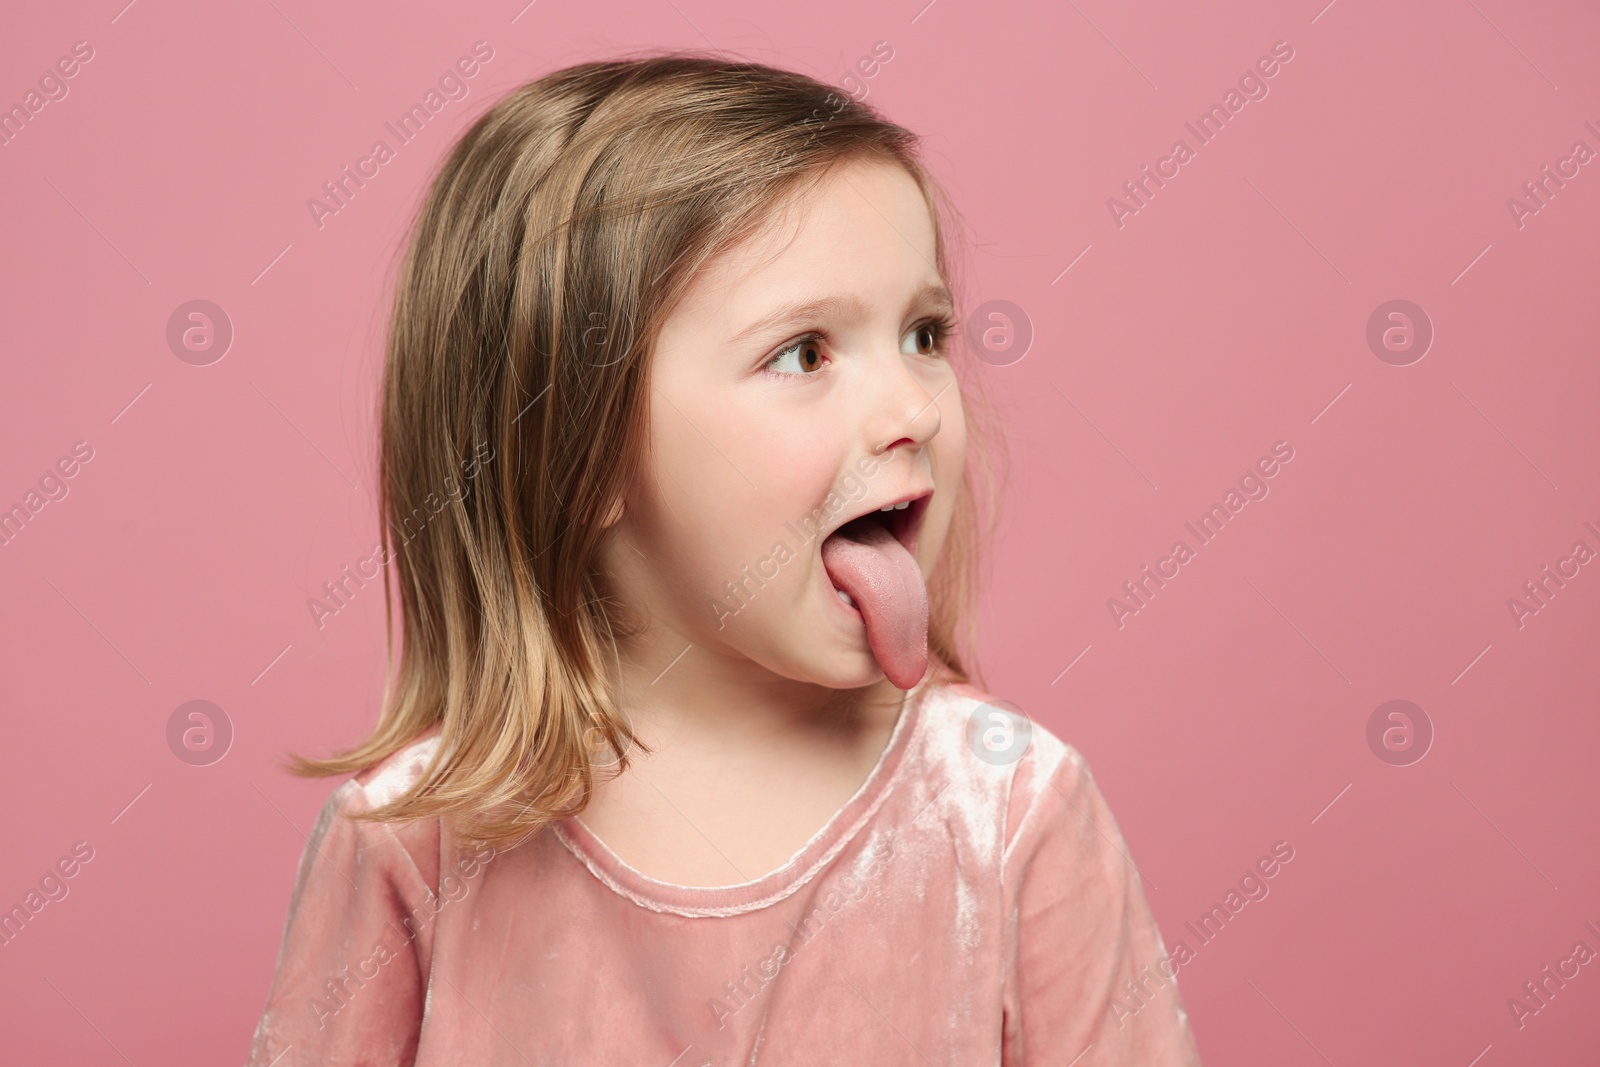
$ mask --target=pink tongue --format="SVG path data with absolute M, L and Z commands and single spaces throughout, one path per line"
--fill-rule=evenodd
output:
M 873 654 L 891 682 L 904 691 L 916 687 L 927 670 L 928 597 L 922 574 L 913 556 L 881 524 L 865 523 L 850 527 L 849 536 L 837 531 L 824 540 L 821 551 L 823 565 L 834 585 L 848 594 L 861 612 Z

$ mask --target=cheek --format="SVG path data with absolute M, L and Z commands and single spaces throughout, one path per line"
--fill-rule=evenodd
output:
M 967 435 L 964 414 L 959 404 L 949 408 L 941 408 L 941 429 L 931 443 L 931 455 L 935 485 L 935 500 L 930 510 L 919 550 L 919 560 L 926 573 L 930 573 L 941 554 L 951 526 L 956 505 L 962 492 L 962 480 L 967 458 Z
M 801 527 L 825 501 L 831 491 L 848 498 L 853 488 L 841 483 L 842 442 L 849 440 L 842 429 L 794 412 L 758 410 L 737 412 L 726 424 L 729 431 L 719 443 L 727 457 L 714 460 L 723 468 L 715 477 L 723 491 L 707 509 L 706 519 L 721 524 L 721 544 L 736 544 L 765 556 L 779 538 L 794 545 L 796 539 L 788 527 Z M 859 486 L 853 487 L 857 498 L 862 494 Z
M 836 492 L 842 507 L 849 508 L 850 492 L 838 484 L 839 460 L 820 447 L 797 447 L 791 450 L 768 453 L 763 464 L 746 469 L 761 491 L 749 493 L 750 504 L 724 516 L 730 535 L 722 538 L 723 549 L 751 562 L 753 569 L 757 560 L 771 556 L 776 545 L 782 541 L 795 557 L 781 569 L 798 582 L 805 568 L 798 561 L 817 552 L 816 543 L 805 540 L 818 528 L 838 520 L 827 508 L 830 489 Z
M 656 554 L 685 595 L 726 597 L 725 582 L 741 583 L 746 566 L 751 574 L 760 574 L 765 560 L 766 580 L 776 577 L 780 585 L 803 580 L 804 568 L 795 557 L 780 567 L 770 561 L 780 541 L 796 558 L 815 549 L 804 542 L 808 522 L 823 503 L 838 469 L 838 461 L 812 436 L 789 436 L 767 419 L 751 419 L 747 413 L 725 410 L 715 419 L 702 410 L 692 411 L 680 401 L 677 411 L 666 405 L 653 438 L 652 470 L 654 487 L 639 515 L 644 536 L 656 544 Z
M 941 406 L 941 417 L 940 430 L 932 442 L 934 461 L 934 474 L 940 492 L 959 483 L 966 463 L 967 453 L 967 429 L 964 408 L 958 397 L 957 403 L 947 406 Z

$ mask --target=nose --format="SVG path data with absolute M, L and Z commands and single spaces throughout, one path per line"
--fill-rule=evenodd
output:
M 886 354 L 881 361 L 879 388 L 874 397 L 869 425 L 869 440 L 875 454 L 882 454 L 907 441 L 916 449 L 926 445 L 939 431 L 941 424 L 939 401 L 955 384 L 953 376 L 932 395 L 907 366 L 908 356 L 896 352 Z

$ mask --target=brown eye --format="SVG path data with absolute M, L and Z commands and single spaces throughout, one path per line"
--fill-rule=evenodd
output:
M 925 356 L 936 356 L 941 355 L 954 324 L 949 320 L 937 319 L 923 322 L 914 329 L 911 334 L 906 335 L 906 340 L 913 341 L 914 350 L 902 349 L 903 354 L 915 354 Z
M 820 338 L 814 336 L 802 338 L 778 352 L 766 365 L 766 369 L 773 373 L 803 376 L 814 374 L 825 365 L 825 358 L 820 345 Z

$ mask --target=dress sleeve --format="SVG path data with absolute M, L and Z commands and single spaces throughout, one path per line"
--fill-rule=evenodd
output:
M 352 778 L 335 790 L 322 809 L 301 857 L 267 1005 L 255 1031 L 248 1067 L 396 1067 L 413 1064 L 425 1005 L 437 897 L 414 854 L 419 841 L 426 856 L 427 823 L 396 825 L 353 821 L 346 814 L 370 808 L 362 782 Z
M 1008 909 L 1010 948 L 1002 1057 L 1004 1067 L 1042 1067 L 1047 1064 L 1080 1067 L 1199 1067 L 1199 1056 L 1177 988 L 1176 977 L 1121 833 L 1082 756 L 1064 744 L 1065 753 L 1051 769 L 1027 757 L 1018 766 L 1002 867 Z

